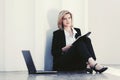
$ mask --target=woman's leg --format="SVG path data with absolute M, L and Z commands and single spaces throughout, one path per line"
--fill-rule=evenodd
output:
M 86 63 L 87 61 L 88 63 L 91 67 L 94 67 L 94 70 L 100 72 L 100 73 L 105 71 L 107 68 L 108 67 L 103 67 L 103 66 L 99 64 L 98 65 L 96 61 L 96 57 L 94 53 L 94 52 L 90 39 L 86 37 L 87 38 L 84 38 L 78 41 L 74 46 L 76 46 L 77 50 L 82 58 L 85 59 Z
M 84 39 L 82 39 L 80 40 L 76 43 L 69 49 L 67 53 L 63 53 L 63 56 L 61 58 L 61 63 L 63 66 L 66 65 L 74 65 L 72 63 L 78 62 L 81 61 L 86 64 L 87 61 L 91 67 L 94 67 L 95 65 L 95 70 L 101 71 L 102 70 L 103 71 L 107 69 L 108 68 L 102 68 L 104 67 L 98 64 L 96 65 L 97 62 L 95 60 L 96 58 L 94 54 L 93 56 L 93 52 L 91 56 L 91 53 L 92 49 L 91 52 L 89 48 L 92 48 L 90 47 L 91 45 L 92 44 L 87 45 L 89 42 L 89 39 L 87 44 L 86 41 L 87 43 L 87 39 L 85 42 Z
M 97 72 L 101 73 L 108 69 L 108 68 L 103 66 L 99 64 L 92 58 L 92 57 L 88 59 L 88 62 L 91 67 Z
M 75 46 L 76 50 L 79 54 L 80 58 L 84 59 L 87 63 L 88 59 L 88 58 L 92 57 L 92 56 L 88 48 L 88 47 L 83 39 L 80 39 L 80 40 L 76 42 L 73 46 Z
M 85 59 L 84 59 L 81 57 L 80 56 L 77 50 L 76 51 L 76 46 L 72 46 L 68 51 L 69 52 L 63 53 L 63 54 L 60 59 L 60 64 L 62 68 L 70 68 L 68 69 L 72 68 L 71 69 L 73 68 L 73 70 L 77 69 L 75 70 L 81 70 L 86 68 L 86 63 Z
M 61 59 L 62 63 L 66 63 L 64 64 L 74 62 L 74 60 L 78 59 L 76 60 L 80 59 L 78 60 L 84 60 L 85 62 L 86 63 L 91 56 L 92 58 L 92 55 L 91 55 L 87 45 L 86 44 L 82 38 L 81 40 L 80 40 L 73 45 L 72 46 L 68 51 L 69 52 L 63 53 L 63 56 L 62 54 Z
M 86 46 L 88 49 L 90 54 L 95 61 L 96 59 L 96 58 L 92 44 L 90 38 L 86 37 L 83 37 L 83 40 L 86 45 Z

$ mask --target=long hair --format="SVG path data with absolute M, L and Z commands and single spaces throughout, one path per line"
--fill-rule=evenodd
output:
M 62 30 L 63 28 L 64 30 L 63 22 L 63 18 L 66 14 L 70 14 L 72 20 L 72 13 L 67 10 L 63 10 L 59 13 L 58 20 L 58 28 Z

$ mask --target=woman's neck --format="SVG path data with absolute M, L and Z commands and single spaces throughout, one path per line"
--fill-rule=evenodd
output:
M 71 27 L 64 27 L 64 30 L 68 32 L 71 36 L 73 35 L 73 31 Z
M 65 30 L 69 32 L 73 30 L 72 29 L 71 27 L 64 27 Z

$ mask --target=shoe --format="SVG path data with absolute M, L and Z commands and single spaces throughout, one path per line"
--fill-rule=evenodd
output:
M 91 68 L 94 70 L 97 74 L 97 72 L 101 73 L 107 70 L 108 68 L 109 67 L 104 67 L 99 70 L 98 70 L 95 68 L 97 64 L 97 62 L 94 66 L 94 67 Z
M 86 71 L 90 73 L 91 75 L 93 73 L 93 69 L 91 68 L 86 68 Z

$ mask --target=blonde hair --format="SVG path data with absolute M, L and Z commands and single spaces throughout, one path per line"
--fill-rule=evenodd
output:
M 63 22 L 63 18 L 66 14 L 70 14 L 72 20 L 72 13 L 67 10 L 63 10 L 59 13 L 58 20 L 58 28 L 60 29 L 64 29 L 63 23 L 62 20 Z

